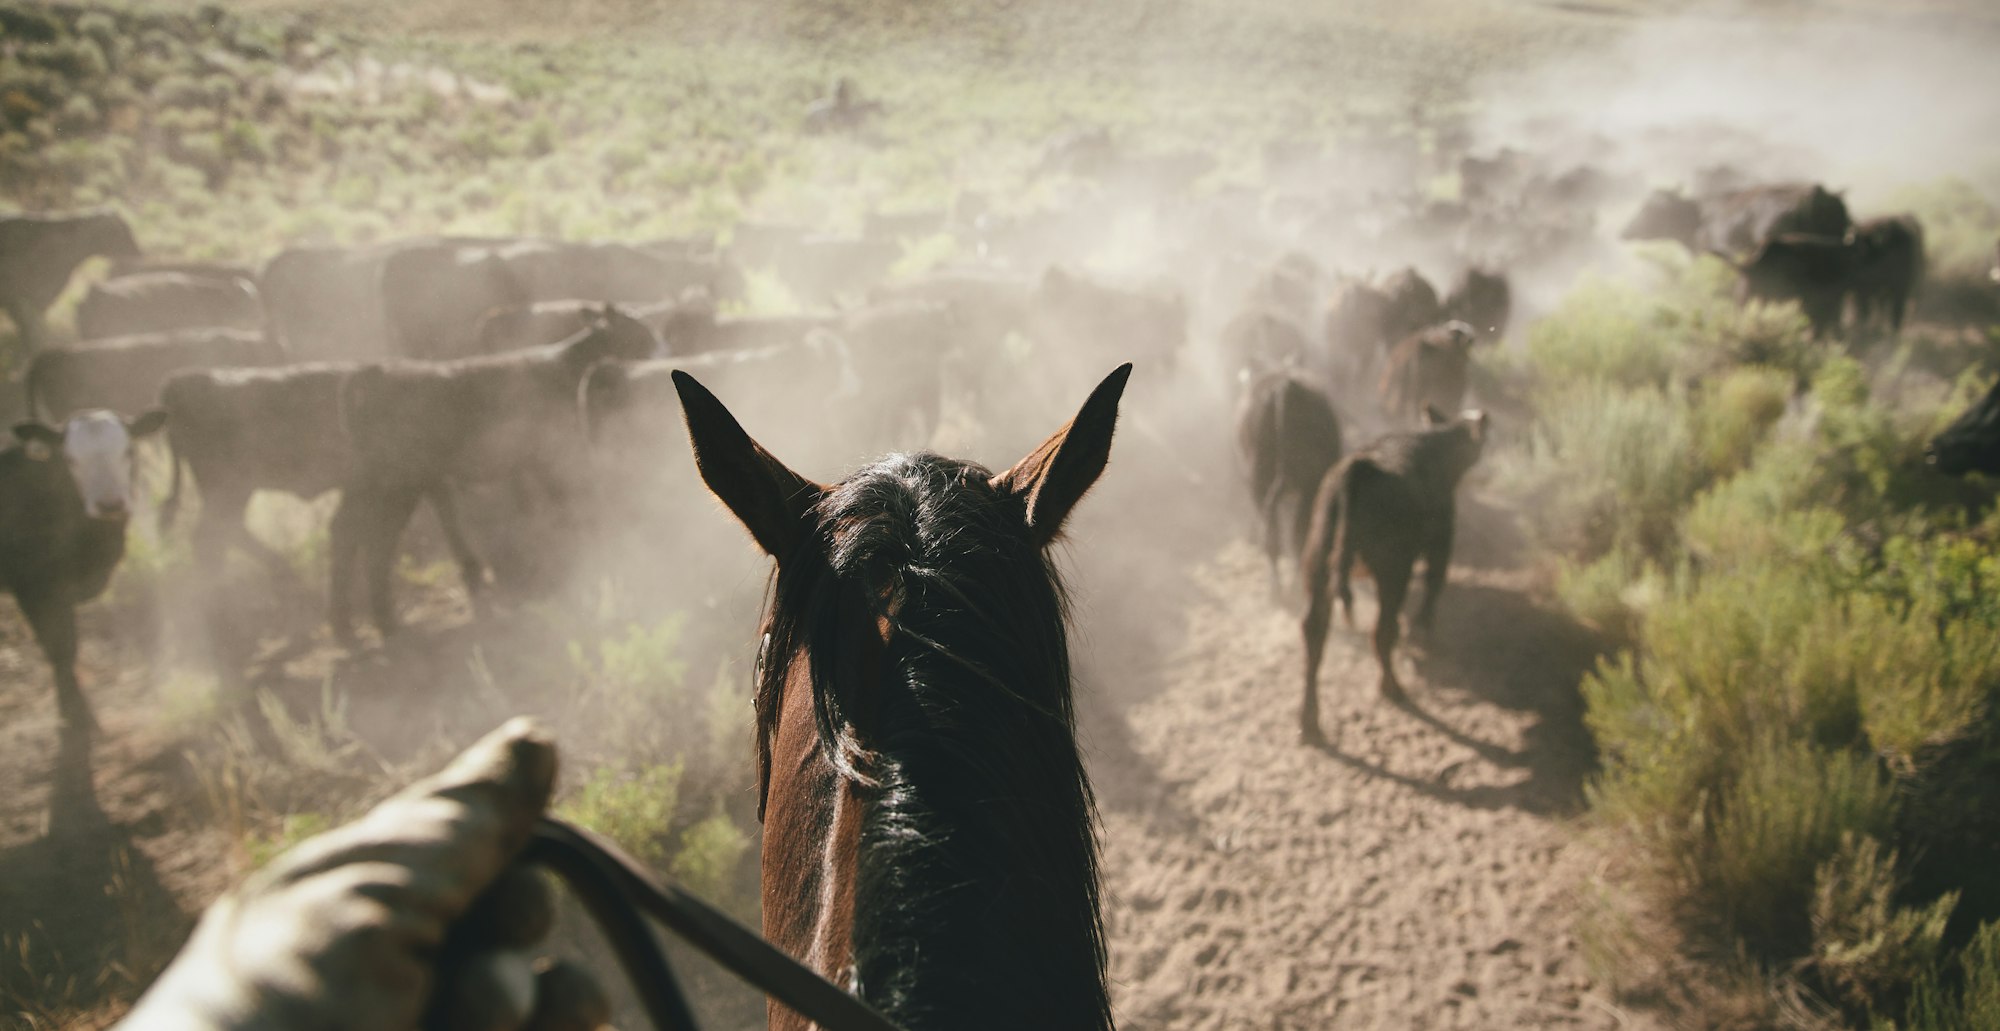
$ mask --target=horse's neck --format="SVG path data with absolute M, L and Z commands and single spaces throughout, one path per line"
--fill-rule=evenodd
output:
M 938 769 L 934 762 L 896 764 L 888 759 L 880 788 L 857 789 L 864 800 L 854 904 L 853 956 L 861 994 L 907 1026 L 947 1028 L 1028 1027 L 1105 1027 L 1101 958 L 1098 950 L 1094 860 L 1087 835 L 1066 854 L 1062 843 L 1037 822 L 1061 811 L 1062 805 L 1022 805 L 1042 793 L 1022 785 L 1012 798 L 989 784 L 969 793 L 961 783 L 925 783 Z

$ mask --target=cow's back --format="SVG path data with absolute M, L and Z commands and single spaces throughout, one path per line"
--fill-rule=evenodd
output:
M 339 486 L 349 471 L 351 453 L 338 408 L 341 383 L 358 365 L 351 363 L 313 363 L 277 368 L 238 368 L 184 372 L 171 377 L 161 391 L 161 402 L 169 414 L 167 429 L 175 452 L 192 467 L 199 484 L 227 480 L 248 489 L 279 489 L 307 499 Z

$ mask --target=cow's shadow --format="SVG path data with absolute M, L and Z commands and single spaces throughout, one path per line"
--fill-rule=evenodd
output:
M 135 843 L 135 828 L 116 822 L 100 805 L 91 776 L 91 743 L 80 735 L 64 733 L 49 781 L 49 816 L 45 834 L 0 853 L 0 937 L 8 954 L 0 969 L 0 1024 L 11 1018 L 44 1019 L 86 999 L 133 998 L 183 942 L 192 922 L 160 879 L 153 861 Z

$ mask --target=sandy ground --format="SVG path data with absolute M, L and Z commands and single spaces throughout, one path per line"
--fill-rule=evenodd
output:
M 1327 748 L 1299 745 L 1296 725 L 1301 648 L 1294 614 L 1271 598 L 1261 558 L 1248 543 L 1188 542 L 1199 563 L 1162 564 L 1160 540 L 1121 547 L 1099 526 L 1115 593 L 1079 586 L 1079 710 L 1103 815 L 1106 914 L 1117 1012 L 1124 1028 L 1353 1028 L 1652 1027 L 1649 1019 L 1620 1011 L 1586 968 L 1578 939 L 1579 889 L 1593 859 L 1571 840 L 1592 758 L 1575 687 L 1599 648 L 1591 635 L 1536 601 L 1531 576 L 1514 566 L 1501 515 L 1472 503 L 1462 518 L 1461 553 L 1433 635 L 1401 656 L 1412 708 L 1382 702 L 1361 634 L 1336 625 L 1322 692 Z M 0 980 L 0 1026 L 101 1025 L 168 954 L 228 874 L 229 836 L 214 828 L 177 740 L 153 726 L 161 708 L 144 669 L 143 646 L 88 609 L 84 676 L 108 731 L 90 761 L 93 792 L 77 792 L 80 757 L 58 752 L 46 671 L 12 605 L 0 606 Z M 1375 617 L 1364 586 L 1357 621 L 1365 630 Z
M 1399 656 L 1414 706 L 1399 709 L 1378 698 L 1373 659 L 1360 632 L 1336 629 L 1322 683 L 1327 748 L 1303 747 L 1297 734 L 1303 648 L 1294 614 L 1271 600 L 1261 556 L 1238 542 L 1193 573 L 1183 636 L 1149 683 L 1126 682 L 1115 690 L 1150 697 L 1085 702 L 1104 821 L 1106 912 L 1117 1013 L 1124 1028 L 1352 1028 L 1653 1027 L 1646 1017 L 1621 1011 L 1587 970 L 1579 941 L 1580 889 L 1591 862 L 1566 822 L 1579 812 L 1592 754 L 1575 686 L 1598 652 L 1592 635 L 1532 600 L 1527 574 L 1501 563 L 1455 567 L 1430 643 Z M 1476 536 L 1464 551 L 1476 562 L 1499 550 Z M 1365 631 L 1375 617 L 1364 587 L 1356 622 Z M 1106 723 L 1106 704 L 1126 706 L 1124 720 Z

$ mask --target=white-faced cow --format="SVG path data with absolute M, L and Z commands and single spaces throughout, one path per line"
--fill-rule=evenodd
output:
M 0 451 L 0 582 L 20 605 L 53 671 L 59 712 L 67 731 L 87 735 L 96 725 L 79 685 L 75 668 L 78 646 L 76 607 L 102 594 L 124 553 L 127 524 L 133 507 L 133 440 L 160 430 L 167 417 L 155 409 L 129 421 L 107 411 L 78 412 L 59 428 L 38 422 L 22 422 L 13 428 L 13 442 Z

